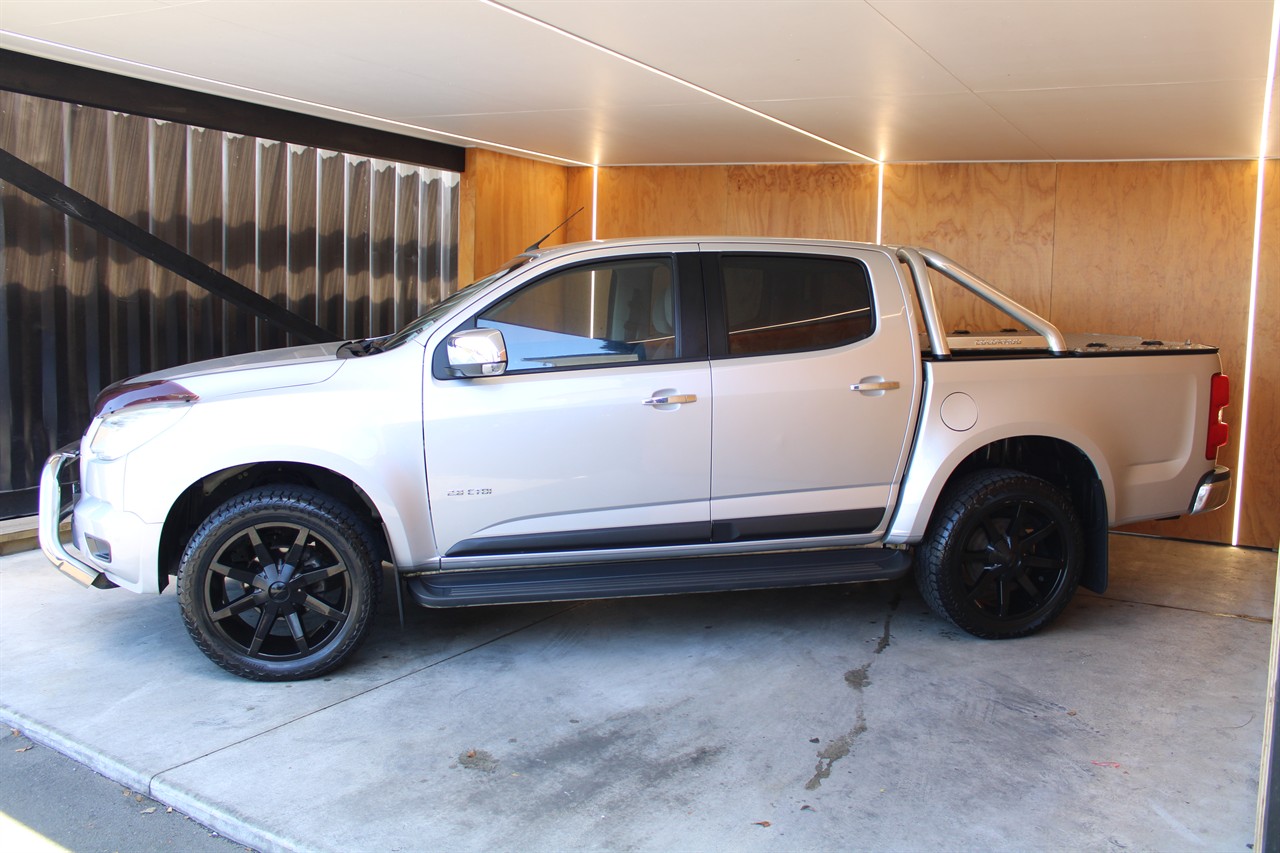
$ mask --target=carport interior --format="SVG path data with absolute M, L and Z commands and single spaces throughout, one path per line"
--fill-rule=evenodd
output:
M 467 148 L 438 170 L 383 156 L 224 132 L 24 88 L 0 79 L 0 146 L 338 337 L 389 333 L 467 281 L 488 273 L 580 208 L 548 242 L 664 234 L 760 234 L 929 245 L 963 261 L 1063 328 L 1215 343 L 1234 381 L 1231 444 L 1220 453 L 1243 485 L 1234 506 L 1202 517 L 1147 523 L 1112 537 L 1111 586 L 1103 596 L 1082 592 L 1051 631 L 1013 643 L 978 642 L 931 617 L 911 582 L 448 611 L 409 609 L 403 629 L 388 594 L 372 640 L 348 667 L 319 681 L 274 686 L 241 682 L 212 667 L 186 639 L 171 590 L 153 601 L 71 586 L 36 552 L 0 557 L 0 720 L 255 849 L 758 849 L 1111 847 L 1244 849 L 1254 841 L 1279 528 L 1280 339 L 1264 332 L 1280 323 L 1280 179 L 1274 156 L 1245 154 L 926 159 L 606 160 L 593 164 L 494 145 Z M 41 459 L 82 432 L 94 395 L 113 380 L 184 361 L 293 343 L 293 339 L 0 182 L 4 323 L 0 325 L 0 518 L 29 513 Z M 944 297 L 941 312 L 955 328 L 985 328 L 995 321 L 986 305 Z

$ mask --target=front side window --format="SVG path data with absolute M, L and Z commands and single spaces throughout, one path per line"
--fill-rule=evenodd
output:
M 677 359 L 679 355 L 675 284 L 672 261 L 668 256 L 602 262 L 557 272 L 517 291 L 478 316 L 477 327 L 501 330 L 508 350 L 508 373 Z
M 755 355 L 827 348 L 846 344 L 867 338 L 874 330 L 870 282 L 865 266 L 855 260 L 799 255 L 723 255 L 721 261 L 729 355 Z

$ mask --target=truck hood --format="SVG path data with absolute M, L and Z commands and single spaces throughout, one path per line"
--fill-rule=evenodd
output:
M 180 384 L 201 398 L 206 398 L 311 384 L 322 382 L 336 374 L 345 361 L 336 355 L 342 341 L 322 344 L 313 344 L 232 356 L 192 363 L 146 374 L 128 380 L 129 385 L 172 381 Z

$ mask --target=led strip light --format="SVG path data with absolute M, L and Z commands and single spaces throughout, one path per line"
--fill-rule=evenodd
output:
M 872 164 L 879 164 L 876 159 L 729 98 L 648 64 L 589 40 L 566 30 L 493 0 L 479 0 L 484 4 L 569 39 L 577 43 L 603 53 L 735 108 Z
M 1277 45 L 1280 34 L 1280 1 L 1273 3 L 1273 10 L 1268 68 L 1260 130 L 1253 247 L 1246 339 L 1245 363 L 1241 407 L 1238 457 L 1235 475 L 1235 496 L 1231 545 L 1240 545 L 1240 530 L 1242 517 L 1247 444 L 1253 376 L 1253 365 L 1259 284 L 1261 247 L 1263 232 L 1265 175 L 1273 91 L 1276 77 Z
M 885 171 L 886 167 L 884 163 L 880 161 L 877 165 L 877 200 L 876 223 L 875 242 L 878 244 L 883 242 L 884 185 Z

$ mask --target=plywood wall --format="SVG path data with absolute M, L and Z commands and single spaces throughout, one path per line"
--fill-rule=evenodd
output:
M 600 169 L 599 236 L 603 238 L 673 235 L 744 235 L 826 238 L 848 240 L 871 240 L 875 237 L 877 180 L 876 167 L 851 165 L 744 165 L 696 167 L 625 167 Z
M 1234 424 L 1232 444 L 1220 454 L 1220 462 L 1236 468 L 1241 410 L 1256 180 L 1254 162 L 894 165 L 884 169 L 883 242 L 927 245 L 947 254 L 1067 330 L 1129 333 L 1168 339 L 1192 339 L 1221 346 L 1224 367 L 1237 384 L 1228 419 Z M 876 238 L 877 167 L 856 165 L 771 165 L 767 166 L 648 167 L 600 168 L 597 179 L 598 237 L 742 234 L 872 241 Z M 1241 543 L 1275 549 L 1280 540 L 1280 429 L 1280 348 L 1275 330 L 1280 324 L 1280 166 L 1271 165 L 1277 175 L 1268 194 L 1247 470 L 1243 472 L 1246 508 L 1241 520 Z M 475 200 L 477 233 L 484 222 L 502 232 L 475 250 L 491 267 L 510 255 L 515 236 L 536 232 L 531 221 L 591 203 L 592 170 L 505 162 L 501 155 L 486 155 L 475 164 L 488 174 L 470 174 L 463 180 L 486 192 Z M 1228 509 L 1195 518 L 1141 525 L 1144 532 L 1216 542 L 1231 541 L 1232 512 Z M 943 317 L 952 327 L 989 327 L 1004 320 L 979 301 L 943 290 Z M 590 237 L 587 213 L 569 229 L 567 240 Z M 505 198 L 511 209 L 495 212 L 489 207 Z
M 681 167 L 603 168 L 599 170 L 598 236 L 604 238 L 727 233 L 726 217 L 728 168 L 721 166 Z
M 1260 259 L 1257 316 L 1255 327 L 1252 387 L 1248 431 L 1248 463 L 1243 482 L 1243 500 L 1240 528 L 1241 542 L 1273 548 L 1280 542 L 1280 161 L 1268 161 L 1266 170 L 1263 228 Z M 1227 465 L 1235 466 L 1234 457 Z
M 1159 339 L 1190 339 L 1219 345 L 1225 372 L 1239 383 L 1243 380 L 1257 167 L 1248 161 L 1102 164 L 1066 164 L 1059 166 L 1058 214 L 1055 240 L 1052 317 L 1060 326 L 1071 329 L 1136 334 Z M 1231 540 L 1232 514 L 1227 510 L 1201 516 L 1138 526 L 1143 532 L 1222 542 Z M 1219 454 L 1222 463 L 1234 466 L 1238 451 L 1241 398 L 1238 390 L 1227 416 L 1237 427 L 1229 445 Z M 1274 430 L 1258 437 L 1274 443 L 1278 436 Z
M 975 272 L 1042 316 L 1051 313 L 1056 177 L 1056 167 L 1046 164 L 942 164 L 887 166 L 885 175 L 883 242 L 923 246 L 937 250 Z M 1008 318 L 977 298 L 947 286 L 934 287 L 945 325 L 951 329 L 993 329 L 1008 325 Z
M 1220 345 L 1225 371 L 1242 382 L 1256 172 L 1251 162 L 1183 162 L 1179 163 L 901 165 L 885 169 L 884 241 L 931 246 L 969 267 L 1065 330 L 1140 334 L 1148 338 L 1189 339 Z M 1142 532 L 1220 542 L 1231 541 L 1232 514 L 1226 510 L 1202 516 L 1136 526 Z M 945 323 L 959 328 L 992 328 L 1002 317 L 979 301 L 946 287 L 938 288 Z M 1241 541 L 1274 548 L 1276 536 L 1253 524 Z M 1261 425 L 1252 447 L 1276 445 L 1277 427 Z M 1231 444 L 1220 453 L 1222 462 L 1235 466 L 1239 429 Z M 1238 392 L 1227 418 L 1239 425 L 1241 400 Z M 1265 453 L 1250 456 L 1250 470 L 1266 466 Z M 1280 524 L 1280 508 L 1259 510 Z
M 488 275 L 561 223 L 569 214 L 570 169 L 559 165 L 473 148 L 467 150 L 466 170 L 462 178 L 459 253 L 459 281 L 463 283 Z M 567 241 L 562 229 L 546 241 L 547 247 Z

